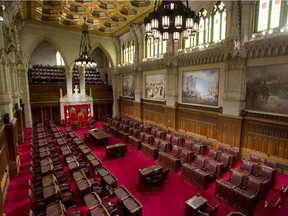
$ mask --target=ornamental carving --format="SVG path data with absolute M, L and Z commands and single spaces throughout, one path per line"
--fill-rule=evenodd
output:
M 191 53 L 185 54 L 181 54 L 177 56 L 178 66 L 180 67 L 200 65 L 204 64 L 208 64 L 219 63 L 224 62 L 225 58 L 225 49 L 222 48 L 224 47 L 214 47 L 216 48 L 200 51 L 196 51 Z
M 269 38 L 262 40 L 257 40 L 248 42 L 245 44 L 245 48 L 247 52 L 247 58 L 256 58 L 271 57 L 276 56 L 287 55 L 288 53 L 288 37 L 286 36 L 279 36 L 277 37 Z

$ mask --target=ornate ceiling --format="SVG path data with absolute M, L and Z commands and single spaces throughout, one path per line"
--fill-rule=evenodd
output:
M 129 30 L 129 25 L 133 23 L 138 23 L 142 24 L 145 16 L 154 8 L 154 1 L 146 0 L 76 0 L 72 1 L 66 0 L 34 0 L 28 1 L 22 0 L 22 9 L 20 15 L 25 21 L 40 24 L 62 27 L 74 30 L 80 30 L 83 23 L 84 17 L 86 17 L 90 32 L 93 33 L 102 35 L 117 36 L 121 35 Z

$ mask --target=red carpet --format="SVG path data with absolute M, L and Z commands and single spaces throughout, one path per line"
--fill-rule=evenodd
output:
M 143 216 L 159 216 L 163 215 L 172 216 L 181 216 L 185 215 L 185 201 L 193 196 L 198 192 L 208 199 L 208 203 L 212 205 L 221 204 L 217 216 L 227 215 L 231 211 L 238 211 L 229 205 L 223 202 L 214 196 L 216 183 L 212 183 L 206 191 L 201 190 L 181 177 L 181 170 L 176 173 L 169 172 L 168 182 L 159 188 L 149 188 L 143 189 L 138 186 L 138 169 L 146 167 L 158 162 L 153 161 L 138 151 L 129 146 L 126 155 L 123 157 L 113 159 L 106 157 L 105 150 L 105 146 L 101 146 L 93 142 L 85 142 L 90 148 L 101 160 L 104 166 L 108 168 L 118 179 L 118 185 L 124 185 L 130 192 L 143 206 Z M 19 150 L 21 162 L 20 175 L 16 178 L 12 178 L 9 187 L 5 203 L 5 211 L 8 216 L 28 215 L 28 211 L 30 207 L 30 201 L 28 197 L 28 186 L 27 181 L 30 177 L 29 167 L 30 159 L 30 144 L 31 130 L 25 129 L 25 143 L 19 146 Z M 288 202 L 287 196 L 282 204 L 282 208 L 275 209 L 270 207 L 264 209 L 264 201 L 259 201 L 255 211 L 255 216 L 276 215 L 287 215 L 288 209 Z M 277 189 L 280 189 L 283 184 L 288 181 L 288 176 L 277 173 L 276 180 L 276 184 L 269 191 L 267 195 L 266 200 L 274 195 Z M 78 194 L 73 183 L 71 190 L 74 194 L 77 205 L 84 215 L 87 215 L 87 209 L 82 200 L 78 198 Z M 87 132 L 87 127 L 76 131 L 76 132 L 81 139 L 84 139 L 84 132 Z M 118 138 L 112 137 L 109 140 L 109 145 L 120 142 Z M 94 125 L 98 128 L 102 128 L 102 124 L 98 122 Z M 223 178 L 227 177 L 229 173 L 226 173 Z

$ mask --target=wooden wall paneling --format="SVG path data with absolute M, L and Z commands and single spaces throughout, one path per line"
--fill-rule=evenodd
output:
M 249 158 L 251 154 L 255 154 L 261 157 L 263 160 L 267 158 L 271 159 L 277 162 L 281 165 L 288 166 L 288 117 L 282 116 L 277 116 L 265 114 L 253 113 L 244 113 L 244 120 L 242 126 L 242 134 L 243 158 Z
M 0 181 L 1 185 L 0 198 L 0 215 L 4 215 L 4 208 L 3 204 L 5 199 L 8 188 L 10 176 L 9 173 L 8 148 L 7 149 L 8 144 L 7 143 L 7 139 L 5 129 L 5 125 L 2 118 L 1 120 L 0 118 L 0 141 L 1 139 L 0 146 L 0 165 L 1 163 L 0 170 Z
M 217 139 L 217 124 L 218 118 L 217 113 L 215 113 L 203 110 L 203 111 L 193 109 L 185 108 L 178 108 L 177 117 L 177 121 L 180 121 L 179 125 L 180 127 L 178 129 L 198 134 L 207 138 Z
M 56 107 L 52 107 L 52 113 L 53 115 L 51 120 L 52 120 L 56 123 L 60 123 L 61 121 L 60 106 L 60 105 Z
M 119 114 L 123 116 L 130 116 L 134 117 L 134 104 L 132 99 L 126 99 L 122 97 L 120 97 L 119 102 L 119 109 L 120 113 Z
M 9 154 L 9 168 L 10 176 L 18 176 L 19 172 L 20 163 L 18 149 L 18 136 L 17 119 L 13 118 L 13 121 L 7 124 L 5 124 L 5 130 L 6 138 L 8 146 Z
M 32 121 L 35 122 L 41 122 L 42 120 L 41 114 L 41 110 L 40 107 L 31 107 Z
M 151 121 L 156 123 L 156 124 L 158 123 L 166 125 L 165 118 L 166 120 L 165 111 L 163 104 L 154 103 L 150 103 L 144 102 L 146 103 L 142 103 L 142 120 L 145 121 Z
M 172 107 L 165 107 L 165 123 L 167 127 L 172 129 L 177 130 L 176 121 L 176 108 Z
M 134 101 L 134 106 L 133 107 L 134 113 L 133 113 L 135 118 L 139 120 L 143 119 L 142 118 L 141 105 L 141 103 L 137 102 Z
M 18 132 L 18 141 L 19 143 L 23 143 L 24 141 L 24 133 L 23 120 L 23 116 L 24 116 L 22 108 L 18 109 L 15 112 L 15 116 L 17 120 L 18 124 L 17 122 Z
M 234 147 L 240 148 L 241 142 L 241 135 L 242 121 L 242 117 L 227 116 L 220 114 L 218 115 L 217 132 L 217 138 L 218 142 L 227 144 Z

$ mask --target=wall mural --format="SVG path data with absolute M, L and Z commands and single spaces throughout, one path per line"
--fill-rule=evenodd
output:
M 206 105 L 217 106 L 218 104 L 218 96 L 219 74 L 219 69 L 209 69 L 205 70 L 185 72 L 183 73 L 182 86 L 182 102 L 185 103 L 189 103 Z
M 263 112 L 279 113 L 284 114 L 288 114 L 288 64 L 283 64 L 281 65 L 273 65 L 252 67 L 248 67 L 247 77 L 246 92 L 246 102 L 245 107 L 247 110 L 251 110 Z
M 123 75 L 122 78 L 122 96 L 130 97 L 134 97 L 135 96 L 134 89 L 134 79 L 133 75 Z
M 145 86 L 145 98 L 150 99 L 160 100 L 164 100 L 165 98 L 165 75 L 163 74 L 158 74 L 154 75 L 146 75 Z

